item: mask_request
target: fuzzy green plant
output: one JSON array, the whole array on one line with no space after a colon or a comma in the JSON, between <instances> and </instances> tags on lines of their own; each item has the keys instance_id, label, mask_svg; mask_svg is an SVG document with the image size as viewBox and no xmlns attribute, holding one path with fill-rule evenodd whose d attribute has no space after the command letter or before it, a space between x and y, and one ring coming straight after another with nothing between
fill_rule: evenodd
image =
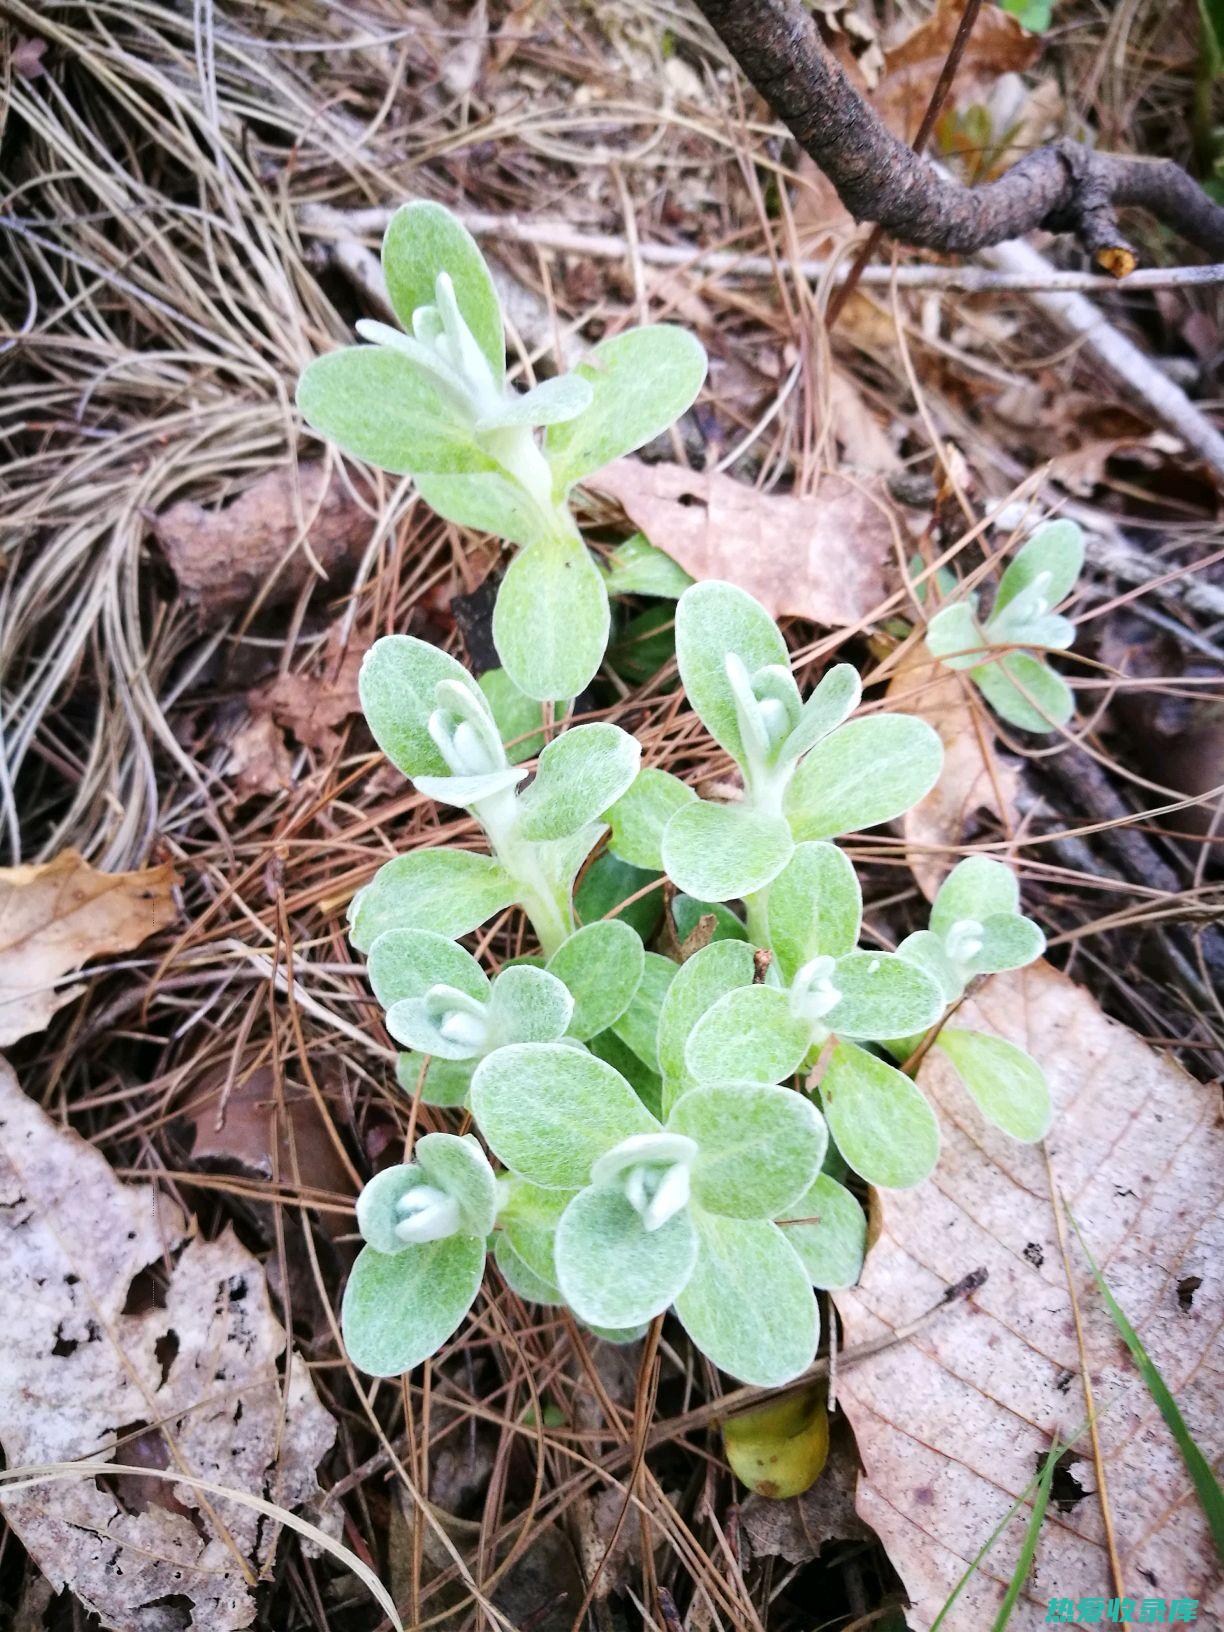
<instances>
[{"instance_id":1,"label":"fuzzy green plant","mask_svg":"<svg viewBox=\"0 0 1224 1632\"><path fill-rule=\"evenodd\" d=\"M1027 731L1049 733L1068 723L1074 712L1074 695L1064 679L1037 653L1069 649L1075 637L1075 624L1055 610L1073 592L1084 562L1083 532L1075 522L1057 519L1038 528L1010 561L1000 581L989 616L980 616L976 592L947 603L930 619L926 633L927 648L950 669L964 670L1002 720Z\"/></svg>"},{"instance_id":2,"label":"fuzzy green plant","mask_svg":"<svg viewBox=\"0 0 1224 1632\"><path fill-rule=\"evenodd\" d=\"M589 684L603 656L610 628L605 578L584 545L568 505L575 484L663 432L691 405L705 380L706 354L687 330L654 324L619 333L597 345L576 369L519 394L507 385L504 323L491 274L472 236L450 211L430 201L416 201L396 211L383 238L382 263L389 300L402 328L366 320L357 325L365 345L343 348L316 359L301 376L296 401L308 424L348 453L386 471L411 476L422 499L446 519L520 545L499 592L492 634L503 665L522 693L541 700L569 700Z\"/></svg>"},{"instance_id":3,"label":"fuzzy green plant","mask_svg":"<svg viewBox=\"0 0 1224 1632\"><path fill-rule=\"evenodd\" d=\"M502 1281L527 1302L566 1307L595 1334L623 1342L669 1309L711 1362L749 1384L783 1385L811 1364L821 1331L817 1291L854 1284L868 1236L854 1183L899 1188L923 1183L939 1159L938 1120L904 1064L925 1042L944 1050L984 1115L1018 1139L1040 1138L1049 1117L1041 1069L1013 1046L942 1022L972 982L1040 955L1041 932L1018 912L1016 880L1003 864L971 857L948 876L926 928L891 952L862 944L862 890L840 838L899 817L935 785L943 758L937 734L910 716L862 711L858 673L839 664L804 698L777 625L751 596L724 582L685 587L675 607L676 655L687 702L740 770L736 795L716 803L642 758L639 742L610 722L552 724L509 668L474 680L454 658L415 637L384 636L367 653L360 676L361 703L378 744L423 795L469 812L484 835L484 849L417 848L386 863L350 904L350 931L397 1044L402 1089L438 1107L465 1107L475 1134L418 1137L410 1162L379 1172L360 1197L357 1220L365 1245L346 1287L342 1325L353 1362L375 1375L397 1375L437 1351L458 1329L479 1292L490 1251ZM495 333L475 248L444 212L412 206L388 259L388 279L402 311L437 311L413 324L413 347L440 343L449 368L476 346L489 366ZM459 940L512 908L525 913L536 947L491 975ZM529 651L537 620L545 647L555 610L545 599L523 601L512 575L538 543L502 530L525 547L500 589L495 626ZM354 363L342 429L402 420L395 378ZM636 425L663 425L680 400L673 385L641 375ZM383 350L412 362L412 446L432 445L418 384L432 366L388 340ZM638 545L618 563L666 597L683 587ZM471 419L470 446L505 453L499 474L471 464L458 474L517 481L514 458ZM578 425L599 399L595 385L558 396L578 411L549 425ZM313 364L301 391L322 426L323 413ZM427 499L449 493L424 466L415 478ZM384 394L358 410L363 388Z\"/></svg>"}]
</instances>

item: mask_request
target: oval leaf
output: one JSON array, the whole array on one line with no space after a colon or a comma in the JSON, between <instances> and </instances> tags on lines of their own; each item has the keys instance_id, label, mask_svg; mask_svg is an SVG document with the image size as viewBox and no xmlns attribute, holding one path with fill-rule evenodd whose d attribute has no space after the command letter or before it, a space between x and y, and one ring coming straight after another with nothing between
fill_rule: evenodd
<instances>
[{"instance_id":1,"label":"oval leaf","mask_svg":"<svg viewBox=\"0 0 1224 1632\"><path fill-rule=\"evenodd\" d=\"M944 753L938 734L925 721L901 714L880 714L854 719L819 742L800 764L786 794L785 809L796 839L827 839L880 824L904 813L926 796L939 778Z\"/></svg>"},{"instance_id":2,"label":"oval leaf","mask_svg":"<svg viewBox=\"0 0 1224 1632\"><path fill-rule=\"evenodd\" d=\"M403 1374L438 1351L459 1327L475 1299L481 1283L485 1254L484 1242L473 1236L456 1236L384 1255L367 1246L359 1255L347 1282L342 1302L341 1319L346 1348L354 1366L370 1375L388 1377Z\"/></svg>"},{"instance_id":3,"label":"oval leaf","mask_svg":"<svg viewBox=\"0 0 1224 1632\"><path fill-rule=\"evenodd\" d=\"M728 654L737 655L750 676L765 667L778 666L790 670L789 651L778 627L759 602L738 587L719 581L706 581L686 590L677 604L675 625L676 653L681 679L690 703L714 739L742 764L745 754L733 690L725 668Z\"/></svg>"},{"instance_id":4,"label":"oval leaf","mask_svg":"<svg viewBox=\"0 0 1224 1632\"><path fill-rule=\"evenodd\" d=\"M420 200L405 204L394 213L383 237L382 266L392 307L403 327L411 333L413 312L420 306L434 304L437 278L442 271L450 276L458 308L489 364L495 384L500 384L504 373L504 333L500 306L487 265L472 235L451 211L434 201Z\"/></svg>"},{"instance_id":5,"label":"oval leaf","mask_svg":"<svg viewBox=\"0 0 1224 1632\"><path fill-rule=\"evenodd\" d=\"M624 793L637 775L642 751L637 741L618 726L600 722L569 728L543 749L534 780L518 801L517 833L526 839L537 841L565 838L599 816Z\"/></svg>"},{"instance_id":6,"label":"oval leaf","mask_svg":"<svg viewBox=\"0 0 1224 1632\"><path fill-rule=\"evenodd\" d=\"M625 861L642 868L657 871L662 870L661 840L664 827L678 809L696 800L696 793L678 778L660 769L648 767L639 771L631 785L604 814L611 827L610 848Z\"/></svg>"},{"instance_id":7,"label":"oval leaf","mask_svg":"<svg viewBox=\"0 0 1224 1632\"><path fill-rule=\"evenodd\" d=\"M472 1135L457 1136L445 1133L430 1133L419 1138L414 1145L413 1156L429 1183L455 1199L459 1204L466 1230L473 1235L483 1238L492 1230L497 1208L497 1187L493 1171L478 1142Z\"/></svg>"},{"instance_id":8,"label":"oval leaf","mask_svg":"<svg viewBox=\"0 0 1224 1632\"><path fill-rule=\"evenodd\" d=\"M574 372L592 386L593 399L584 412L567 422L549 427L544 447L558 492L565 492L573 483L647 443L667 429L693 404L704 382L707 364L704 349L689 331L669 325L649 325L627 331L598 344Z\"/></svg>"},{"instance_id":9,"label":"oval leaf","mask_svg":"<svg viewBox=\"0 0 1224 1632\"><path fill-rule=\"evenodd\" d=\"M471 1103L482 1135L503 1164L540 1187L573 1190L588 1185L593 1161L632 1134L658 1131L659 1125L618 1071L594 1056L559 1043L514 1045L499 1049L483 1060L472 1078Z\"/></svg>"},{"instance_id":10,"label":"oval leaf","mask_svg":"<svg viewBox=\"0 0 1224 1632\"><path fill-rule=\"evenodd\" d=\"M930 926L937 935L946 936L956 922L968 919L981 921L1000 913L1016 914L1019 904L1019 886L1013 870L1006 864L985 856L970 856L957 863L940 886L931 909Z\"/></svg>"},{"instance_id":11,"label":"oval leaf","mask_svg":"<svg viewBox=\"0 0 1224 1632\"><path fill-rule=\"evenodd\" d=\"M859 935L862 911L861 889L853 865L841 850L829 843L809 841L797 845L789 862L770 887L768 902L769 941L782 974L789 981L805 963L819 956L841 957L855 948Z\"/></svg>"},{"instance_id":12,"label":"oval leaf","mask_svg":"<svg viewBox=\"0 0 1224 1632\"><path fill-rule=\"evenodd\" d=\"M850 1038L874 1040L907 1037L932 1027L943 1013L945 1002L942 985L918 963L893 954L856 951L838 960L831 981L842 994L839 1002L825 1015L825 1024L836 1034Z\"/></svg>"},{"instance_id":13,"label":"oval leaf","mask_svg":"<svg viewBox=\"0 0 1224 1632\"><path fill-rule=\"evenodd\" d=\"M565 1210L557 1230L555 1249L558 1283L569 1306L580 1319L602 1327L625 1327L645 1323L668 1308L689 1278L697 1252L697 1234L687 1210L679 1212L654 1231L646 1231L641 1218L618 1188L591 1187L580 1192Z\"/></svg>"},{"instance_id":14,"label":"oval leaf","mask_svg":"<svg viewBox=\"0 0 1224 1632\"><path fill-rule=\"evenodd\" d=\"M573 999L574 1007L569 1029L571 1035L583 1041L608 1028L625 1013L641 981L646 957L641 940L631 925L617 918L590 923L569 937L549 960L546 968L566 985Z\"/></svg>"},{"instance_id":15,"label":"oval leaf","mask_svg":"<svg viewBox=\"0 0 1224 1632\"><path fill-rule=\"evenodd\" d=\"M490 982L476 959L462 947L446 937L429 931L402 929L388 931L378 937L370 949L367 972L374 994L385 1009L402 1000L423 997L430 987L440 984L451 986L480 1001L488 999Z\"/></svg>"},{"instance_id":16,"label":"oval leaf","mask_svg":"<svg viewBox=\"0 0 1224 1632\"><path fill-rule=\"evenodd\" d=\"M819 1088L828 1128L845 1162L866 1181L884 1188L906 1189L924 1182L935 1169L939 1152L939 1131L934 1111L914 1083L903 1073L850 1042L835 1047Z\"/></svg>"},{"instance_id":17,"label":"oval leaf","mask_svg":"<svg viewBox=\"0 0 1224 1632\"><path fill-rule=\"evenodd\" d=\"M786 1088L746 1083L733 1083L692 1088L677 1101L667 1122L668 1131L683 1134L697 1142L699 1152L692 1174L693 1201L710 1213L744 1219L775 1218L809 1188L819 1170L827 1147L827 1132L820 1114L806 1097Z\"/></svg>"},{"instance_id":18,"label":"oval leaf","mask_svg":"<svg viewBox=\"0 0 1224 1632\"><path fill-rule=\"evenodd\" d=\"M605 581L578 537L548 536L531 543L513 560L498 591L493 618L493 638L503 665L521 691L534 699L566 701L577 696L590 682L602 662L611 623Z\"/></svg>"},{"instance_id":19,"label":"oval leaf","mask_svg":"<svg viewBox=\"0 0 1224 1632\"><path fill-rule=\"evenodd\" d=\"M821 1173L781 1222L787 1240L800 1257L813 1285L820 1290L835 1290L853 1286L859 1278L866 1253L867 1222L863 1209L851 1192L827 1174Z\"/></svg>"},{"instance_id":20,"label":"oval leaf","mask_svg":"<svg viewBox=\"0 0 1224 1632\"><path fill-rule=\"evenodd\" d=\"M1074 714L1074 695L1064 679L1041 660L1024 651L1012 651L998 660L973 669L972 679L996 713L1009 724L1037 733L1049 733L1066 724Z\"/></svg>"},{"instance_id":21,"label":"oval leaf","mask_svg":"<svg viewBox=\"0 0 1224 1632\"><path fill-rule=\"evenodd\" d=\"M453 938L467 934L516 900L516 883L493 858L463 850L423 849L400 856L385 864L349 904L350 941L358 951L369 952L376 938L387 931L400 928L422 929Z\"/></svg>"},{"instance_id":22,"label":"oval leaf","mask_svg":"<svg viewBox=\"0 0 1224 1632\"><path fill-rule=\"evenodd\" d=\"M862 689L860 675L851 664L838 664L826 673L803 705L799 722L783 745L780 758L785 762L797 759L844 722L859 704Z\"/></svg>"},{"instance_id":23,"label":"oval leaf","mask_svg":"<svg viewBox=\"0 0 1224 1632\"><path fill-rule=\"evenodd\" d=\"M385 636L375 641L362 660L358 684L361 707L378 746L406 776L450 775L450 768L428 733L428 720L437 707L436 690L438 683L449 680L477 694L478 689L468 673L451 655L428 643L409 636Z\"/></svg>"},{"instance_id":24,"label":"oval leaf","mask_svg":"<svg viewBox=\"0 0 1224 1632\"><path fill-rule=\"evenodd\" d=\"M543 969L523 964L503 969L493 983L489 1004L491 1043L494 1047L510 1043L553 1042L564 1036L570 1024L574 1006L572 995L563 982Z\"/></svg>"},{"instance_id":25,"label":"oval leaf","mask_svg":"<svg viewBox=\"0 0 1224 1632\"><path fill-rule=\"evenodd\" d=\"M775 986L747 985L725 993L696 1021L686 1045L685 1060L687 1071L697 1082L779 1083L798 1069L812 1041L812 1025L791 1013L787 993Z\"/></svg>"},{"instance_id":26,"label":"oval leaf","mask_svg":"<svg viewBox=\"0 0 1224 1632\"><path fill-rule=\"evenodd\" d=\"M738 805L719 805L699 800L678 810L665 827L661 848L666 872L680 891L704 900L723 901L748 895L770 883L787 864L794 846L786 819Z\"/></svg>"},{"instance_id":27,"label":"oval leaf","mask_svg":"<svg viewBox=\"0 0 1224 1632\"><path fill-rule=\"evenodd\" d=\"M675 1301L676 1313L694 1343L716 1366L742 1382L761 1387L780 1387L804 1372L813 1361L819 1336L819 1314L814 1292L802 1263L775 1223L725 1218L698 1211L694 1217L700 1239L697 1260L687 1285Z\"/></svg>"},{"instance_id":28,"label":"oval leaf","mask_svg":"<svg viewBox=\"0 0 1224 1632\"><path fill-rule=\"evenodd\" d=\"M500 467L475 442L473 425L465 418L454 397L441 386L436 377L400 351L383 346L345 347L312 360L299 379L296 397L298 409L315 433L336 443L347 454L394 474L498 472Z\"/></svg>"},{"instance_id":29,"label":"oval leaf","mask_svg":"<svg viewBox=\"0 0 1224 1632\"><path fill-rule=\"evenodd\" d=\"M1053 1114L1051 1096L1042 1068L1024 1050L1003 1038L956 1028L943 1028L936 1046L946 1055L984 1116L1016 1140L1029 1143L1041 1140L1049 1130Z\"/></svg>"},{"instance_id":30,"label":"oval leaf","mask_svg":"<svg viewBox=\"0 0 1224 1632\"><path fill-rule=\"evenodd\" d=\"M752 949L746 942L728 940L711 944L696 953L681 965L670 985L660 1011L657 1038L657 1048L660 1070L664 1077L678 1083L686 1079L685 1053L689 1036L702 1015L727 992L752 985L756 966Z\"/></svg>"}]
</instances>

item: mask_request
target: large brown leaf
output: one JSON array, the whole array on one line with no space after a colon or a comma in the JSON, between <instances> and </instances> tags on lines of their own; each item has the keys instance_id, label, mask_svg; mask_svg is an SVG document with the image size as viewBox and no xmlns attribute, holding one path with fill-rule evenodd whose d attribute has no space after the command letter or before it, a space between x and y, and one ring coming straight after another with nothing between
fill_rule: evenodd
<instances>
[{"instance_id":1,"label":"large brown leaf","mask_svg":"<svg viewBox=\"0 0 1224 1632\"><path fill-rule=\"evenodd\" d=\"M843 1372L838 1393L864 1460L857 1507L885 1544L912 1601L911 1626L926 1630L976 1553L1029 1483L1055 1436L1073 1436L1086 1419L1081 1367L1043 1150L1016 1145L984 1124L937 1052L919 1078L939 1111L945 1146L934 1179L914 1191L880 1194L879 1230L860 1287L836 1296L850 1347L887 1334L936 1304L943 1289L981 1265L990 1272L982 1289L908 1340ZM1204 1086L1100 1012L1090 995L1044 964L996 978L956 1018L1019 1042L1043 1062L1058 1110L1047 1145L1057 1183L1106 1278L1181 1406L1191 1431L1210 1458L1219 1457L1224 1406L1219 1337L1224 1308L1220 1198L1224 1153L1218 1086ZM1104 1307L1073 1237L1068 1251L1085 1324L1086 1356L1100 1418L1104 1468L1127 1594L1135 1598L1198 1598L1202 1623L1219 1626L1224 1597L1211 1539L1178 1452ZM1081 1434L1069 1471L1084 1496L1051 1506L1013 1625L1037 1626L1051 1597L1113 1596L1091 1450ZM1016 1560L1028 1509L1023 1510L971 1579L946 1626L990 1627Z\"/></svg>"},{"instance_id":2,"label":"large brown leaf","mask_svg":"<svg viewBox=\"0 0 1224 1632\"><path fill-rule=\"evenodd\" d=\"M876 613L896 584L896 545L885 502L863 486L834 475L822 475L817 492L809 496L764 493L720 473L699 473L675 464L648 465L627 458L593 476L590 485L613 495L654 545L672 557L695 579L723 579L753 594L773 616L790 613L829 627L852 627Z\"/></svg>"},{"instance_id":3,"label":"large brown leaf","mask_svg":"<svg viewBox=\"0 0 1224 1632\"><path fill-rule=\"evenodd\" d=\"M176 913L171 891L176 879L169 865L113 875L96 870L75 851L65 850L48 863L0 869L0 1047L44 1028L53 1014L82 991L80 986L61 986L62 977L95 956L131 950L154 932L173 923Z\"/></svg>"},{"instance_id":4,"label":"large brown leaf","mask_svg":"<svg viewBox=\"0 0 1224 1632\"><path fill-rule=\"evenodd\" d=\"M272 1313L262 1267L229 1231L210 1243L155 1186L122 1184L92 1145L53 1123L20 1089L10 1068L0 1060L0 1370L0 1438L9 1471L93 1457L141 1468L170 1469L293 1509L316 1493L315 1465L333 1442L336 1425L319 1401L307 1370ZM236 1632L255 1618L250 1585L274 1555L278 1529L250 1507L135 1473L55 1482L0 1496L4 1516L57 1591L66 1586L108 1627L141 1629L189 1623L198 1632Z\"/></svg>"}]
</instances>

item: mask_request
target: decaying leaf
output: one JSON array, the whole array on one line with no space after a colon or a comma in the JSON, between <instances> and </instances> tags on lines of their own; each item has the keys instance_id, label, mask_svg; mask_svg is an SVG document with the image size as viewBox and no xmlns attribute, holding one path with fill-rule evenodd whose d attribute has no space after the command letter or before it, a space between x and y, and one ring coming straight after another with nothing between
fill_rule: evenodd
<instances>
[{"instance_id":1,"label":"decaying leaf","mask_svg":"<svg viewBox=\"0 0 1224 1632\"><path fill-rule=\"evenodd\" d=\"M895 583L896 549L885 503L863 487L835 475L822 475L817 492L808 497L762 493L720 473L699 473L671 463L648 465L627 458L599 472L590 484L616 497L634 524L696 579L722 578L754 595L773 616L796 614L828 627L854 626L877 610Z\"/></svg>"},{"instance_id":2,"label":"decaying leaf","mask_svg":"<svg viewBox=\"0 0 1224 1632\"><path fill-rule=\"evenodd\" d=\"M293 672L279 676L259 693L261 705L267 708L277 723L290 731L299 742L328 758L339 748L338 728L350 716L360 713L357 679L364 651L361 647L352 647L341 652L329 651L318 674Z\"/></svg>"},{"instance_id":3,"label":"decaying leaf","mask_svg":"<svg viewBox=\"0 0 1224 1632\"><path fill-rule=\"evenodd\" d=\"M919 885L930 899L956 858L955 852L973 832L982 815L993 816L1009 829L1015 820L1020 774L1018 767L998 752L994 724L966 674L939 666L921 644L890 682L887 695L890 708L919 716L933 726L944 744L945 756L939 780L929 794L902 817L902 828L909 851L908 859Z\"/></svg>"},{"instance_id":4,"label":"decaying leaf","mask_svg":"<svg viewBox=\"0 0 1224 1632\"><path fill-rule=\"evenodd\" d=\"M911 139L920 123L951 48L964 11L962 0L939 0L934 11L900 41L885 51L885 72L872 98L875 109L897 134ZM1042 49L1040 37L1025 30L1016 17L991 4L982 5L957 70L956 87L961 101L978 97L1002 74L1019 73L1032 66Z\"/></svg>"},{"instance_id":5,"label":"decaying leaf","mask_svg":"<svg viewBox=\"0 0 1224 1632\"><path fill-rule=\"evenodd\" d=\"M107 873L97 870L74 850L63 851L50 862L0 869L0 1047L43 1029L53 1014L80 993L81 986L60 986L61 978L97 956L131 950L156 931L173 923L176 913L172 892L176 879L170 864L124 873Z\"/></svg>"},{"instance_id":6,"label":"decaying leaf","mask_svg":"<svg viewBox=\"0 0 1224 1632\"><path fill-rule=\"evenodd\" d=\"M193 500L181 500L150 520L151 529L166 555L182 592L207 617L249 608L256 601L267 608L293 598L310 579L331 580L333 591L346 569L354 567L370 540L374 522L354 493L352 473L322 461L273 468L222 509L209 508Z\"/></svg>"},{"instance_id":7,"label":"decaying leaf","mask_svg":"<svg viewBox=\"0 0 1224 1632\"><path fill-rule=\"evenodd\" d=\"M239 801L256 796L271 796L292 787L292 759L282 730L266 708L251 713L230 739L225 774L232 778Z\"/></svg>"},{"instance_id":8,"label":"decaying leaf","mask_svg":"<svg viewBox=\"0 0 1224 1632\"><path fill-rule=\"evenodd\" d=\"M858 1511L880 1536L911 1598L910 1626L925 1630L991 1532L1027 1488L1055 1436L1077 1439L1064 1499L1051 1504L1015 1624L1037 1624L1050 1597L1113 1596L1094 1467L1083 1427L1086 1411L1073 1318L1042 1149L1013 1143L984 1124L936 1050L919 1079L938 1108L945 1146L934 1179L913 1191L880 1194L880 1231L859 1288L836 1295L850 1347L887 1335L935 1304L946 1287L981 1265L989 1271L983 1288L910 1339L843 1371L838 1396L856 1434L865 1472L858 1489ZM1224 1313L1219 1189L1224 1157L1218 1086L1203 1086L1100 1011L1089 994L1045 964L993 979L957 1018L1029 1048L1045 1067L1057 1109L1047 1146L1057 1184L1118 1300L1135 1325L1209 1459L1219 1458L1224 1399L1217 1338ZM1073 1237L1069 1246L1100 1426L1104 1468L1126 1595L1197 1600L1204 1625L1224 1613L1224 1593L1209 1533L1176 1448L1101 1301ZM959 1598L950 1626L991 1626L1018 1554L1025 1520L1014 1519Z\"/></svg>"},{"instance_id":9,"label":"decaying leaf","mask_svg":"<svg viewBox=\"0 0 1224 1632\"><path fill-rule=\"evenodd\" d=\"M860 1466L852 1435L839 1412L830 1425L829 1456L818 1479L803 1494L781 1501L751 1493L740 1507L741 1525L757 1558L779 1557L792 1564L805 1564L818 1557L826 1544L833 1541L870 1539L871 1533L855 1510L855 1492Z\"/></svg>"},{"instance_id":10,"label":"decaying leaf","mask_svg":"<svg viewBox=\"0 0 1224 1632\"><path fill-rule=\"evenodd\" d=\"M229 1230L210 1243L155 1186L121 1184L100 1153L73 1132L58 1127L21 1091L11 1070L0 1062L0 1323L7 1337L0 1351L0 1438L9 1471L90 1457L179 1471L293 1509L317 1492L315 1467L334 1439L335 1424L318 1399L308 1373L272 1313L262 1269ZM278 1529L249 1506L204 1495L190 1486L126 1475L91 1478L83 1476L0 1497L5 1517L57 1591L66 1586L107 1626L153 1628L172 1624L205 1632L231 1632L251 1624L256 1610L250 1588L275 1551Z\"/></svg>"}]
</instances>

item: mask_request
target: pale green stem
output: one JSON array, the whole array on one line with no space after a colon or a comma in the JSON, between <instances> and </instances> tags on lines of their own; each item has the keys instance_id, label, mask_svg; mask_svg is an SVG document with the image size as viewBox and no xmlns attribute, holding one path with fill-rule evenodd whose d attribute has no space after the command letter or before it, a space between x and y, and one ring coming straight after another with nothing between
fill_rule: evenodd
<instances>
[{"instance_id":1,"label":"pale green stem","mask_svg":"<svg viewBox=\"0 0 1224 1632\"><path fill-rule=\"evenodd\" d=\"M768 924L768 899L769 891L767 886L744 898L749 939L758 948L768 948L770 944Z\"/></svg>"}]
</instances>

